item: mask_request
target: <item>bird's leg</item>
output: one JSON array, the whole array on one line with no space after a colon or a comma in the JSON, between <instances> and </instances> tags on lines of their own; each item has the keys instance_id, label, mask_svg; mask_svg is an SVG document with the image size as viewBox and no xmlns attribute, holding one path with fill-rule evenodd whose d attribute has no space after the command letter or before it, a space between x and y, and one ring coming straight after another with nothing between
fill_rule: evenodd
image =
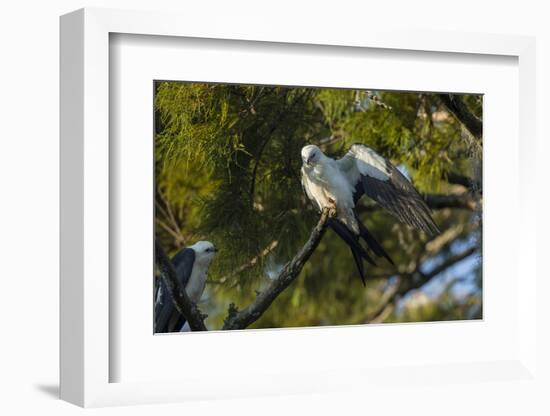
<instances>
[{"instance_id":1,"label":"bird's leg","mask_svg":"<svg viewBox=\"0 0 550 416\"><path fill-rule=\"evenodd\" d=\"M328 198L329 202L328 209L328 213L329 217L336 217L337 210L336 203L335 199L334 199L330 197Z\"/></svg>"}]
</instances>

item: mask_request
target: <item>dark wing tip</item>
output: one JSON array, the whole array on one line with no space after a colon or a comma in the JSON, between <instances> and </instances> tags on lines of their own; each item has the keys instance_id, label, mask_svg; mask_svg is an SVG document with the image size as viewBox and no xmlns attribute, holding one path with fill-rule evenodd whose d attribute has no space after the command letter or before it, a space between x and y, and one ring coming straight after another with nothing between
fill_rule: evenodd
<instances>
[{"instance_id":1,"label":"dark wing tip","mask_svg":"<svg viewBox=\"0 0 550 416\"><path fill-rule=\"evenodd\" d=\"M374 266L376 266L375 262L368 254L361 244L360 244L358 236L356 236L342 223L336 219L330 218L328 222L329 227L349 246L361 279L364 285L366 285L363 260L364 259Z\"/></svg>"},{"instance_id":2,"label":"dark wing tip","mask_svg":"<svg viewBox=\"0 0 550 416\"><path fill-rule=\"evenodd\" d=\"M366 284L366 281L364 273L364 265L361 257L357 250L350 246L350 248L353 257L363 285L365 288Z\"/></svg>"},{"instance_id":3,"label":"dark wing tip","mask_svg":"<svg viewBox=\"0 0 550 416\"><path fill-rule=\"evenodd\" d=\"M395 264L393 260L380 244L361 221L355 212L355 215L359 228L361 236L365 241L372 252L379 257L383 257L387 259L389 263L395 266Z\"/></svg>"},{"instance_id":4,"label":"dark wing tip","mask_svg":"<svg viewBox=\"0 0 550 416\"><path fill-rule=\"evenodd\" d=\"M441 233L441 232L434 220L430 209L423 198L419 194L413 205L414 207L414 213L418 220L421 226L421 229L431 236L433 236Z\"/></svg>"},{"instance_id":5,"label":"dark wing tip","mask_svg":"<svg viewBox=\"0 0 550 416\"><path fill-rule=\"evenodd\" d=\"M401 222L405 224L425 232L431 235L436 235L440 232L432 217L430 210L423 198L403 174L390 164L392 172L390 181L381 181L365 175L362 178L361 183L366 194L377 202L391 214Z\"/></svg>"}]
</instances>

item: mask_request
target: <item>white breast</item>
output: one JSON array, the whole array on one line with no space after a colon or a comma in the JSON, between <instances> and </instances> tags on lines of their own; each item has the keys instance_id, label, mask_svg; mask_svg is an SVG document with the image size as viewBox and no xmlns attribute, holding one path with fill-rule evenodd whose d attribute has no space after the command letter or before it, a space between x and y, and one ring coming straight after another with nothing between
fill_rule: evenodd
<instances>
[{"instance_id":1,"label":"white breast","mask_svg":"<svg viewBox=\"0 0 550 416\"><path fill-rule=\"evenodd\" d=\"M335 201L337 205L346 206L353 203L353 190L350 183L340 170L337 165L327 158L323 162L318 164L313 168L305 168L304 172L307 177L307 191L310 195L317 203L322 208L332 206L330 200Z\"/></svg>"},{"instance_id":2,"label":"white breast","mask_svg":"<svg viewBox=\"0 0 550 416\"><path fill-rule=\"evenodd\" d=\"M208 267L197 262L194 265L190 278L186 286L186 292L190 299L195 303L199 302L205 287L207 277L207 273Z\"/></svg>"},{"instance_id":3,"label":"white breast","mask_svg":"<svg viewBox=\"0 0 550 416\"><path fill-rule=\"evenodd\" d=\"M336 201L337 206L342 207L353 207L353 189L346 176L342 174L337 164L336 165L330 158L320 169L320 175L323 177L325 193L332 199Z\"/></svg>"}]
</instances>

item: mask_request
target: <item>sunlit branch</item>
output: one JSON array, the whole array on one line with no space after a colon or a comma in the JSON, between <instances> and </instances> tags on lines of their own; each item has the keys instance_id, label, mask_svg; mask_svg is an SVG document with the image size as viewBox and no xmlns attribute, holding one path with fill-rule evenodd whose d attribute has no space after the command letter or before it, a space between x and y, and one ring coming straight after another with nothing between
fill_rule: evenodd
<instances>
[{"instance_id":1,"label":"sunlit branch","mask_svg":"<svg viewBox=\"0 0 550 416\"><path fill-rule=\"evenodd\" d=\"M260 291L254 301L246 308L239 312L233 304L230 305L229 312L222 329L227 330L244 329L259 319L276 298L298 277L304 265L313 253L320 242L326 230L329 216L329 212L326 208L322 213L317 225L313 229L309 238L304 245L298 252L291 261L287 263L279 273L261 293Z\"/></svg>"}]
</instances>

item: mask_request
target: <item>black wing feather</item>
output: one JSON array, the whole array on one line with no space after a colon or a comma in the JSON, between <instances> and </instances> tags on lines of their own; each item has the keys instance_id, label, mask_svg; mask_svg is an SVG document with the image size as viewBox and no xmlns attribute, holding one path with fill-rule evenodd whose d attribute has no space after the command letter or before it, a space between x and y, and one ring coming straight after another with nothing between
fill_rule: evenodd
<instances>
[{"instance_id":1,"label":"black wing feather","mask_svg":"<svg viewBox=\"0 0 550 416\"><path fill-rule=\"evenodd\" d=\"M376 266L375 261L368 254L359 241L359 236L355 235L352 231L348 229L346 225L334 218L329 218L328 223L329 227L349 246L359 274L363 284L366 285L365 273L363 259L365 259L371 264ZM360 237L364 239L368 247L376 256L385 258L393 265L395 265L391 258L357 216L356 218L359 225L360 233Z\"/></svg>"},{"instance_id":2,"label":"black wing feather","mask_svg":"<svg viewBox=\"0 0 550 416\"><path fill-rule=\"evenodd\" d=\"M156 295L155 314L155 333L172 332L179 332L187 320L176 310L171 297L163 280L162 279ZM195 258L195 251L190 248L185 248L179 252L173 257L172 261L179 284L185 289L191 275Z\"/></svg>"},{"instance_id":3,"label":"black wing feather","mask_svg":"<svg viewBox=\"0 0 550 416\"><path fill-rule=\"evenodd\" d=\"M350 249L356 265L358 271L363 285L365 288L366 284L366 283L363 259L362 260L361 256L354 247L350 246Z\"/></svg>"},{"instance_id":4,"label":"black wing feather","mask_svg":"<svg viewBox=\"0 0 550 416\"><path fill-rule=\"evenodd\" d=\"M395 263L383 248L356 215L357 220L361 236L366 242L369 248L379 257L385 257L391 264L395 266Z\"/></svg>"},{"instance_id":5,"label":"black wing feather","mask_svg":"<svg viewBox=\"0 0 550 416\"><path fill-rule=\"evenodd\" d=\"M359 237L355 235L352 231L347 228L347 226L340 221L334 218L329 218L328 223L329 227L354 251L356 252L363 258L373 265L376 266L375 262L368 254L359 241Z\"/></svg>"},{"instance_id":6,"label":"black wing feather","mask_svg":"<svg viewBox=\"0 0 550 416\"><path fill-rule=\"evenodd\" d=\"M366 285L364 270L363 257L370 263L374 265L373 261L360 244L357 237L342 223L336 219L330 218L328 222L329 227L348 245L352 254L359 275L364 286Z\"/></svg>"},{"instance_id":7,"label":"black wing feather","mask_svg":"<svg viewBox=\"0 0 550 416\"><path fill-rule=\"evenodd\" d=\"M365 194L380 204L399 220L406 224L419 229L431 235L437 234L440 232L431 215L430 209L426 204L422 197L404 175L396 168L391 163L386 161L388 173L390 173L389 180L380 180L367 175L362 175L360 184L363 186L356 186L356 193L353 197L357 200L364 194Z\"/></svg>"},{"instance_id":8,"label":"black wing feather","mask_svg":"<svg viewBox=\"0 0 550 416\"><path fill-rule=\"evenodd\" d=\"M177 253L172 260L173 265L180 284L185 288L191 276L196 255L194 250L190 248L185 248Z\"/></svg>"}]
</instances>

